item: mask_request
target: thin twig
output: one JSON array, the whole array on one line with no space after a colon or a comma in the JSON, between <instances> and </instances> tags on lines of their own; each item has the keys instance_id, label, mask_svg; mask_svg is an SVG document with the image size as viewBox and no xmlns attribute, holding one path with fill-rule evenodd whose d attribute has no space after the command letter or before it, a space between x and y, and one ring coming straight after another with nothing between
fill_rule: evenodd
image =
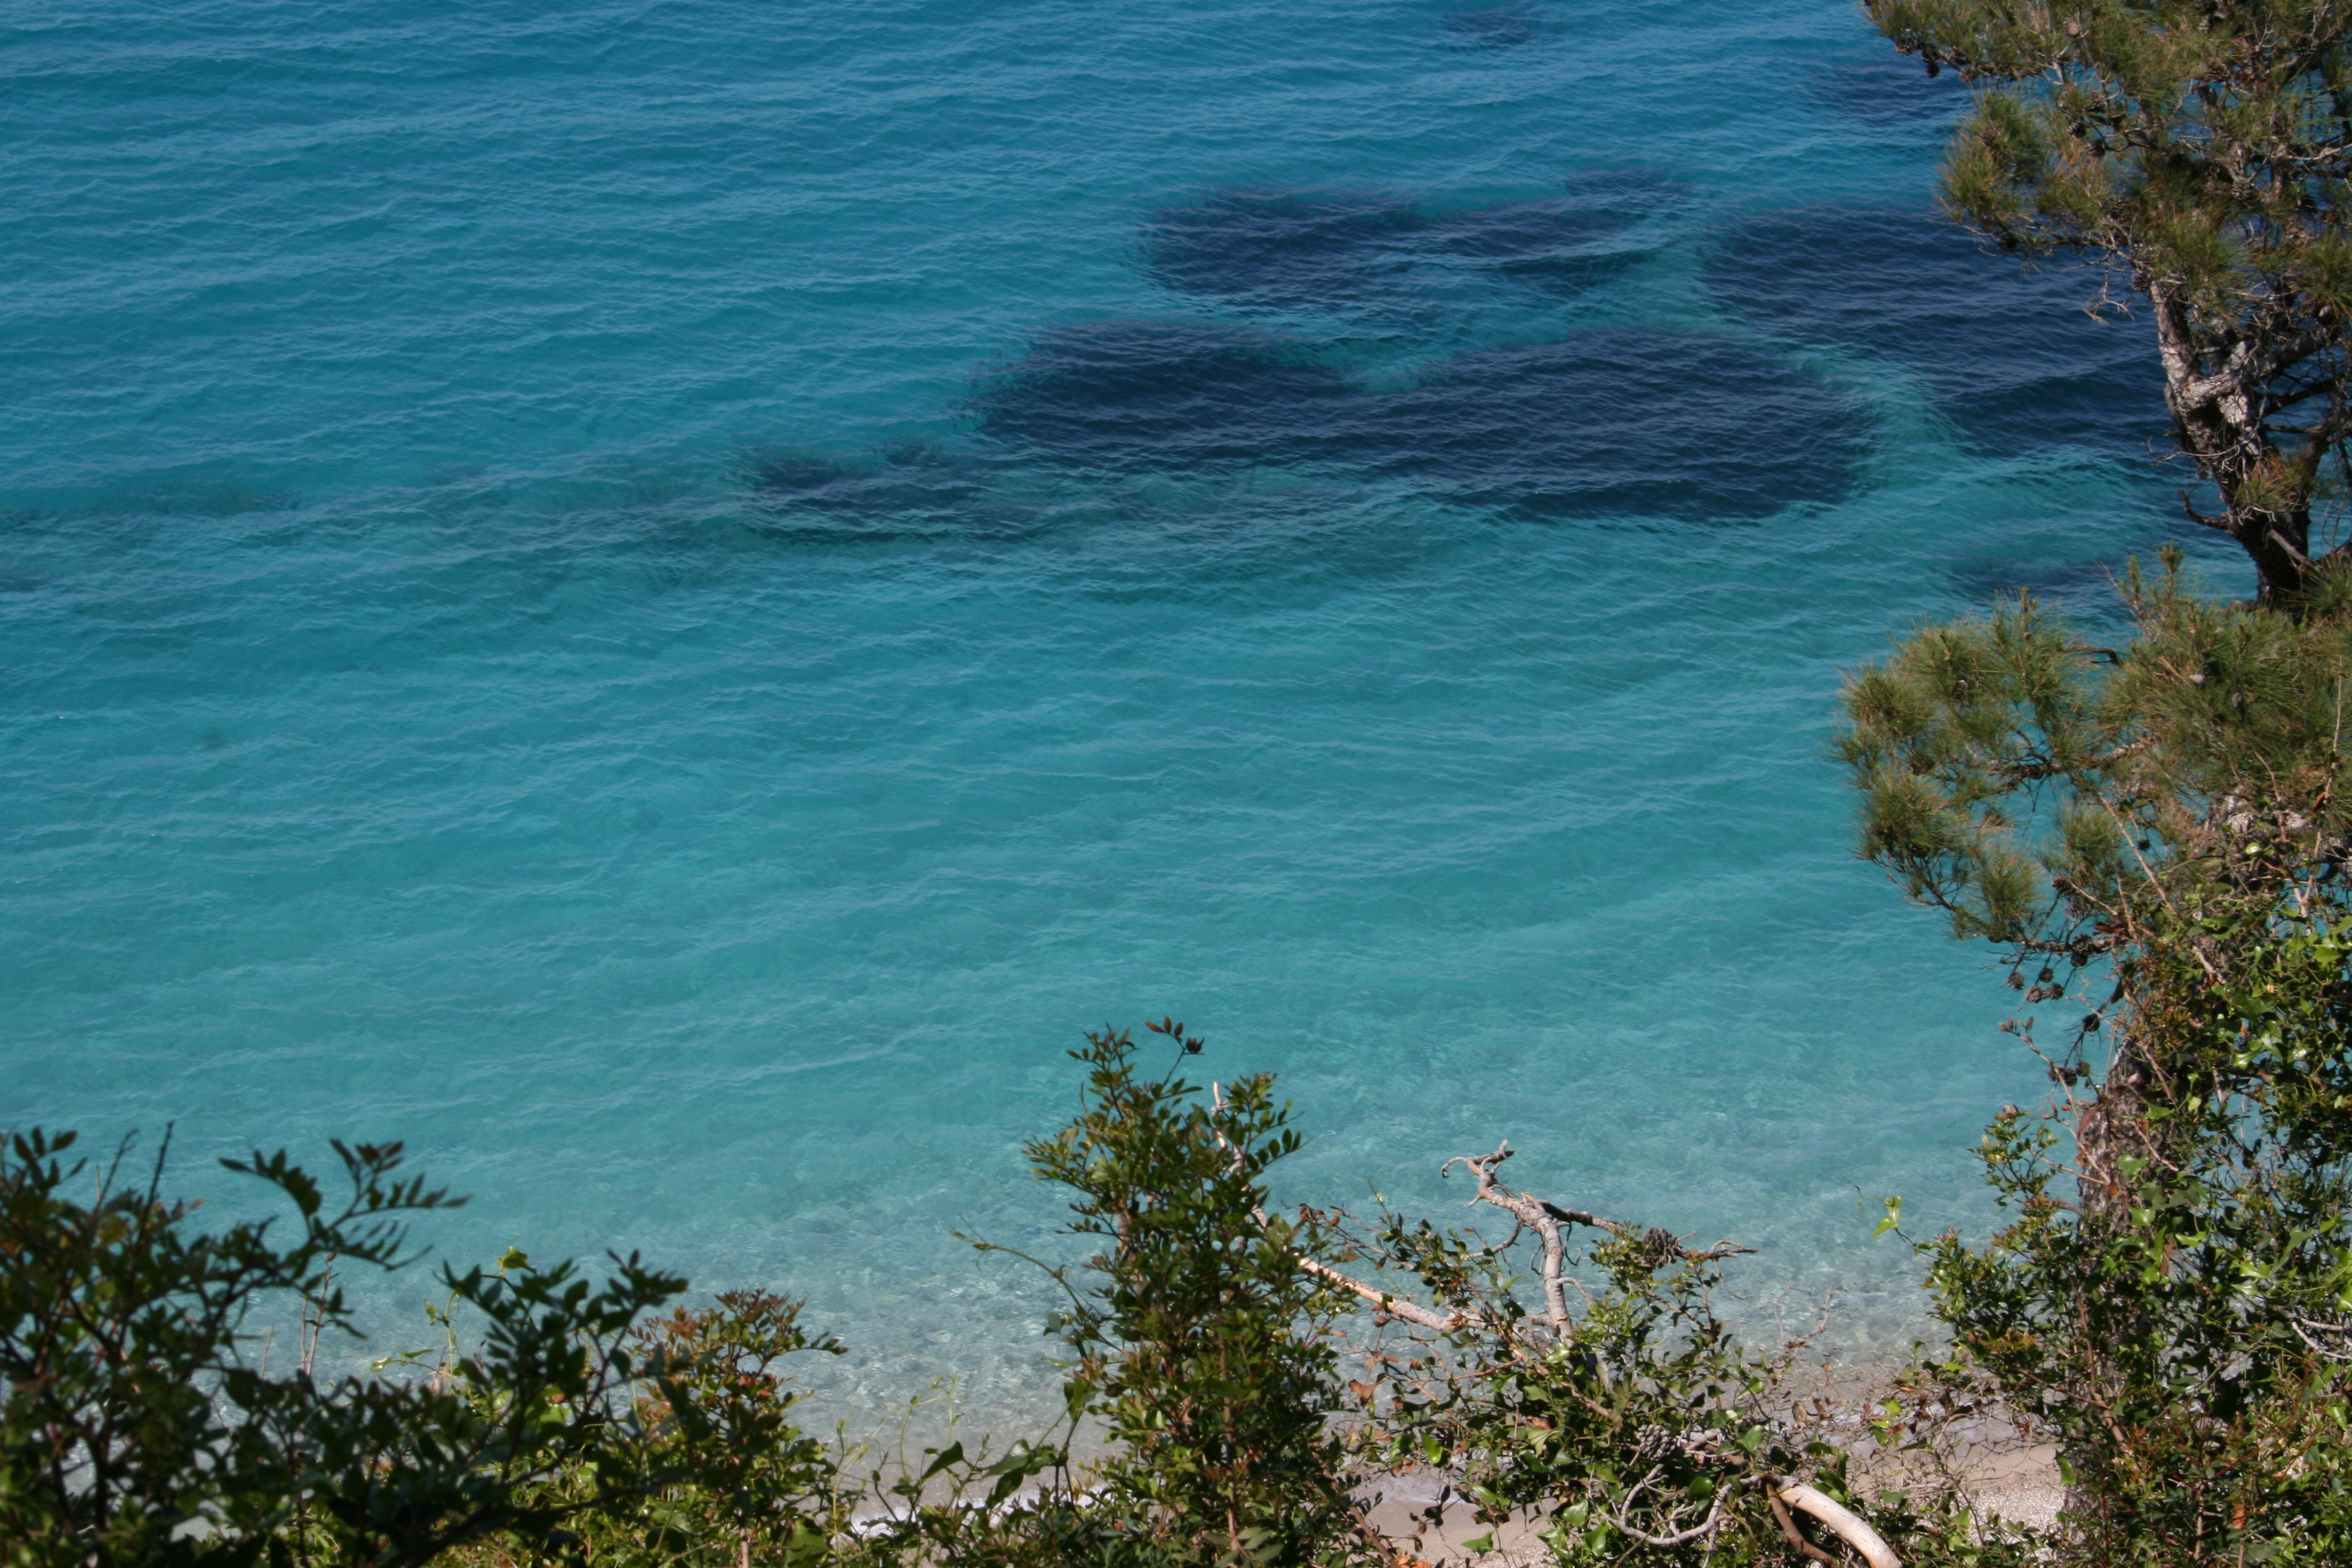
<instances>
[{"instance_id":1,"label":"thin twig","mask_svg":"<svg viewBox=\"0 0 2352 1568\"><path fill-rule=\"evenodd\" d=\"M1611 1525L1635 1540L1654 1548L1669 1548L1685 1544L1711 1533L1718 1524L1724 1501L1730 1489L1727 1487L1717 1489L1706 1517L1697 1525L1669 1536L1653 1536L1613 1516L1609 1517Z\"/></svg>"}]
</instances>

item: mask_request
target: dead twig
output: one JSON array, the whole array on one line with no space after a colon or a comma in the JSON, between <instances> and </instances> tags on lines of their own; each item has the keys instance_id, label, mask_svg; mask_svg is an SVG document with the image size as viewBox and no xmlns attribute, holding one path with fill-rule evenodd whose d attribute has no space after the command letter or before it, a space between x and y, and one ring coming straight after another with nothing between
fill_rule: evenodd
<instances>
[{"instance_id":1,"label":"dead twig","mask_svg":"<svg viewBox=\"0 0 2352 1568\"><path fill-rule=\"evenodd\" d=\"M1718 1489L1706 1516L1699 1524L1676 1533L1664 1536L1653 1536L1613 1516L1609 1521L1612 1526L1632 1538L1654 1548L1668 1548L1688 1543L1711 1533L1718 1525L1725 1498L1729 1489Z\"/></svg>"},{"instance_id":2,"label":"dead twig","mask_svg":"<svg viewBox=\"0 0 2352 1568\"><path fill-rule=\"evenodd\" d=\"M1768 1494L1771 1510L1784 1538L1804 1556L1835 1567L1838 1559L1806 1540L1795 1526L1788 1508L1777 1493Z\"/></svg>"}]
</instances>

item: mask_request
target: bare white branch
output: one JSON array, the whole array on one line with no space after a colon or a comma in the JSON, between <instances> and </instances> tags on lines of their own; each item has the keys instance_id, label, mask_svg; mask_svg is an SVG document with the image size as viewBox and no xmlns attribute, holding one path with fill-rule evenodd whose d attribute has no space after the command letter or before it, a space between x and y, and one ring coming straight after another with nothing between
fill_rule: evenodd
<instances>
[{"instance_id":1,"label":"bare white branch","mask_svg":"<svg viewBox=\"0 0 2352 1568\"><path fill-rule=\"evenodd\" d=\"M1901 1568L1899 1558L1867 1523L1813 1487L1790 1481L1774 1489L1774 1495L1785 1504L1811 1515L1860 1553L1871 1568Z\"/></svg>"}]
</instances>

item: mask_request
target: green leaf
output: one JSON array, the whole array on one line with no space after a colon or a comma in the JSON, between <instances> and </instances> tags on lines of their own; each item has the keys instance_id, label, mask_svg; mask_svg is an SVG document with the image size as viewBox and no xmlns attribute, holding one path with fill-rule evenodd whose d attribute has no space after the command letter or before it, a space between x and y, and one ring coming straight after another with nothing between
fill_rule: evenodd
<instances>
[{"instance_id":1,"label":"green leaf","mask_svg":"<svg viewBox=\"0 0 2352 1568\"><path fill-rule=\"evenodd\" d=\"M804 1522L795 1522L783 1545L784 1561L792 1568L801 1568L801 1564L812 1564L824 1562L830 1553L830 1542L825 1532Z\"/></svg>"}]
</instances>

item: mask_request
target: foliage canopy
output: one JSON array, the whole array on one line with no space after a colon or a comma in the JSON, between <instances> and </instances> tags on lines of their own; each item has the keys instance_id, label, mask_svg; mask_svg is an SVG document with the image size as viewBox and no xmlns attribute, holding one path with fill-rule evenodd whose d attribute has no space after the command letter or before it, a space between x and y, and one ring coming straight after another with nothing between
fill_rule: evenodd
<instances>
[{"instance_id":1,"label":"foliage canopy","mask_svg":"<svg viewBox=\"0 0 2352 1568\"><path fill-rule=\"evenodd\" d=\"M2190 513L2237 541L2257 567L2264 597L2294 599L2331 548L2313 539L2315 504L2343 493L2352 411L2346 331L2352 302L2352 48L2341 0L2081 0L2048 5L2000 0L1865 0L1864 9L1895 45L1936 71L1951 66L1976 88L1973 110L1952 141L1943 177L1948 208L2008 249L2033 258L2071 253L2118 269L2148 302L2179 445L2221 495L2220 514Z\"/></svg>"}]
</instances>

